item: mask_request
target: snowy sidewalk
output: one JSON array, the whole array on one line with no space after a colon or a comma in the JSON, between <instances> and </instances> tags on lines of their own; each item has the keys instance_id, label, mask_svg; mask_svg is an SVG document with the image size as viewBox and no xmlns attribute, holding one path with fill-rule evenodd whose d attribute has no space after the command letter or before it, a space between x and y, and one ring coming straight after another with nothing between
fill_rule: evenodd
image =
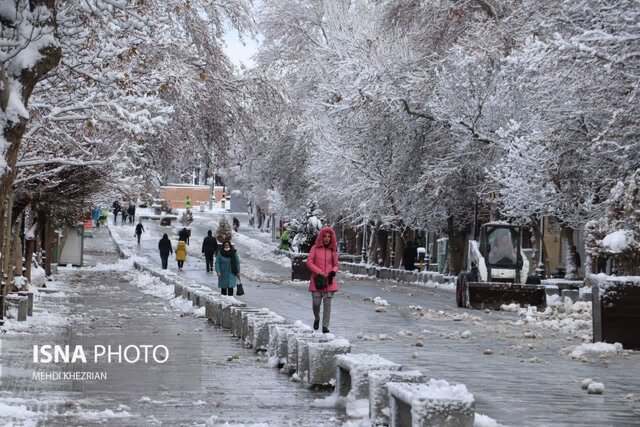
<instances>
[{"instance_id":1,"label":"snowy sidewalk","mask_svg":"<svg viewBox=\"0 0 640 427\"><path fill-rule=\"evenodd\" d=\"M551 314L499 312L457 309L452 292L385 281L358 280L354 277L339 277L341 289L333 302L331 331L352 341L354 352L374 353L412 369L422 370L429 377L464 383L476 397L476 411L507 425L634 425L640 410L640 379L627 373L640 370L640 353L615 350L613 346L600 347L589 344L590 328L590 308L580 304L556 307ZM287 276L288 269L279 264L279 259L271 263L252 253L262 242L253 242L245 235L236 241L242 258L246 295L240 298L250 305L269 308L292 322L299 319L310 325L311 319L311 302L306 284L274 279ZM157 240L165 229L150 223L150 243L136 247L128 226L114 227L114 235L123 245L158 266ZM194 282L216 289L215 276L204 273L204 264L198 257L189 257L184 272L177 275L188 283ZM586 377L605 384L604 395L588 395L579 385ZM190 248L199 253L198 238L209 228L216 230L215 220L209 219L206 224L192 224L195 239ZM247 275L258 280L246 280Z\"/></svg>"},{"instance_id":2,"label":"snowy sidewalk","mask_svg":"<svg viewBox=\"0 0 640 427\"><path fill-rule=\"evenodd\" d=\"M204 308L194 310L190 303L173 297L173 289L147 274L133 270L133 261L118 260L107 230L102 228L94 233L95 238L85 240L86 260L102 263L95 268L62 268L54 283L49 282L48 287L58 292L39 296L35 306L36 312L27 323L9 322L2 336L0 402L0 424L5 425L126 425L220 425L227 423L265 423L276 426L339 425L344 417L340 410L311 407L312 399L325 397L327 392L313 392L268 368L266 358L242 347L239 341L226 332L214 327L203 318ZM103 363L86 368L79 365L36 365L33 361L32 345L81 345L92 349L94 345L165 345L170 351L169 362L144 364ZM36 369L40 371L85 371L107 372L107 379L91 381L51 380L34 380L31 373Z\"/></svg>"}]
</instances>

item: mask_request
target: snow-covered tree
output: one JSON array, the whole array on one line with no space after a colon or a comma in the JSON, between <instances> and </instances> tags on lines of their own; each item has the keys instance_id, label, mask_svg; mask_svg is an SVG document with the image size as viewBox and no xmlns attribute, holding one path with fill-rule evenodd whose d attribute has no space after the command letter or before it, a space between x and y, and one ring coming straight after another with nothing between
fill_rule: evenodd
<instances>
[{"instance_id":1,"label":"snow-covered tree","mask_svg":"<svg viewBox=\"0 0 640 427\"><path fill-rule=\"evenodd\" d=\"M233 230L231 225L224 215L220 220L216 233L216 237L219 242L231 241L233 237Z\"/></svg>"}]
</instances>

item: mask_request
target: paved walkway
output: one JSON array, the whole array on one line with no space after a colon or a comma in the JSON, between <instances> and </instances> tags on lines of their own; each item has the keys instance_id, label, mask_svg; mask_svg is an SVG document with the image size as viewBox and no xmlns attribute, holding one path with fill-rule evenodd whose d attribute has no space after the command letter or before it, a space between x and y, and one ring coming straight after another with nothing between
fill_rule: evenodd
<instances>
[{"instance_id":1,"label":"paved walkway","mask_svg":"<svg viewBox=\"0 0 640 427\"><path fill-rule=\"evenodd\" d=\"M640 375L630 374L640 371L640 352L629 352L594 358L581 362L562 354L562 350L583 343L582 334L572 334L513 324L518 319L513 313L465 310L456 308L452 292L390 282L339 277L341 291L334 300L331 331L349 339L353 344L353 352L377 353L410 369L420 369L432 377L465 384L476 397L476 410L506 425L640 425ZM246 295L240 298L253 306L265 306L292 321L300 319L310 324L312 320L310 298L305 284L289 282L289 270L277 264L267 262L240 238L237 247L241 255L245 276L264 277L261 281L244 279ZM150 222L145 224L148 233L140 248L133 243L131 226L116 226L113 233L123 244L141 256L146 256L151 264L158 265L157 242L162 233L167 232L175 238L177 227L165 228ZM188 281L216 288L215 276L205 274L203 260L191 255L186 264L185 272L178 275ZM189 250L199 254L201 239L208 229L216 230L217 220L204 223L197 222L191 225L193 239ZM589 395L579 387L585 377L605 383L605 395ZM372 300L377 295L389 303L384 312L377 312ZM419 304L423 309L410 308ZM483 354L490 348L492 354Z\"/></svg>"},{"instance_id":2,"label":"paved walkway","mask_svg":"<svg viewBox=\"0 0 640 427\"><path fill-rule=\"evenodd\" d=\"M327 392L309 390L267 366L266 358L242 347L237 339L200 318L171 309L168 298L159 298L142 293L135 285L142 273L101 267L94 269L64 269L49 286L60 291L38 297L34 319L46 316L49 324L32 324L27 335L9 331L2 335L0 401L0 425L113 425L210 425L261 422L276 426L308 426L341 424L345 417L342 410L311 407L312 399L325 397ZM45 344L82 344L84 349L92 349L96 344L113 346L134 344L165 345L170 349L170 360L164 364L96 364L66 366L33 364L32 346ZM106 228L97 231L94 238L85 240L85 262L107 264L118 261ZM61 371L69 370L107 372L107 379L100 381L70 381L34 380L31 375L35 369Z\"/></svg>"}]
</instances>

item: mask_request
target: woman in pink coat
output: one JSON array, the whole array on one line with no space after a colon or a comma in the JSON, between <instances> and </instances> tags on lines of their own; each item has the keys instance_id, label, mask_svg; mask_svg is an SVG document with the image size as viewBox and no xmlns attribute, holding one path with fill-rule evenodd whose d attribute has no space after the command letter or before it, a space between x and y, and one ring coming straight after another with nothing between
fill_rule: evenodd
<instances>
[{"instance_id":1,"label":"woman in pink coat","mask_svg":"<svg viewBox=\"0 0 640 427\"><path fill-rule=\"evenodd\" d=\"M320 320L320 305L324 301L322 328L323 333L328 333L330 320L331 308L331 303L334 293L339 290L337 283L336 275L338 268L337 239L334 231L331 227L325 226L319 233L315 244L312 248L307 259L307 265L312 273L310 281L309 290L312 294L314 321L314 329L318 331Z\"/></svg>"}]
</instances>

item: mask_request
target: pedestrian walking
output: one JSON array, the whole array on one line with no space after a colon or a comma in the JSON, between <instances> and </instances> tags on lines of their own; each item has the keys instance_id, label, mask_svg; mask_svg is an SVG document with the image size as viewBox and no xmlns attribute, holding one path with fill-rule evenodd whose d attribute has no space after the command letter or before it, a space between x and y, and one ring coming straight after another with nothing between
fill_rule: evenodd
<instances>
[{"instance_id":1,"label":"pedestrian walking","mask_svg":"<svg viewBox=\"0 0 640 427\"><path fill-rule=\"evenodd\" d=\"M239 219L234 216L232 220L233 229L236 233L238 231L240 224Z\"/></svg>"},{"instance_id":2,"label":"pedestrian walking","mask_svg":"<svg viewBox=\"0 0 640 427\"><path fill-rule=\"evenodd\" d=\"M135 205L130 203L127 210L127 214L129 218L129 223L133 223L135 218Z\"/></svg>"},{"instance_id":3,"label":"pedestrian walking","mask_svg":"<svg viewBox=\"0 0 640 427\"><path fill-rule=\"evenodd\" d=\"M219 251L216 257L215 268L218 278L218 286L221 290L221 294L224 295L232 296L238 280L240 272L240 260L236 250L231 245L230 241L225 240L222 245L222 250Z\"/></svg>"},{"instance_id":4,"label":"pedestrian walking","mask_svg":"<svg viewBox=\"0 0 640 427\"><path fill-rule=\"evenodd\" d=\"M166 270L168 267L168 259L169 255L173 253L172 246L167 234L165 233L160 241L158 246L162 263L162 269Z\"/></svg>"},{"instance_id":5,"label":"pedestrian walking","mask_svg":"<svg viewBox=\"0 0 640 427\"><path fill-rule=\"evenodd\" d=\"M178 266L179 271L183 271L184 262L186 259L187 255L186 242L182 241L179 241L176 250L175 255L176 253L176 259Z\"/></svg>"},{"instance_id":6,"label":"pedestrian walking","mask_svg":"<svg viewBox=\"0 0 640 427\"><path fill-rule=\"evenodd\" d=\"M181 229L178 235L179 237L179 241L184 241L187 245L189 244L190 236L190 231L185 227L183 227L182 231Z\"/></svg>"},{"instance_id":7,"label":"pedestrian walking","mask_svg":"<svg viewBox=\"0 0 640 427\"><path fill-rule=\"evenodd\" d=\"M289 231L285 228L283 228L283 231L280 237L280 242L279 249L287 251L291 251L291 245L289 239Z\"/></svg>"},{"instance_id":8,"label":"pedestrian walking","mask_svg":"<svg viewBox=\"0 0 640 427\"><path fill-rule=\"evenodd\" d=\"M117 217L120 212L121 208L120 204L117 200L115 201L114 201L112 205L114 217L114 225L117 224Z\"/></svg>"},{"instance_id":9,"label":"pedestrian walking","mask_svg":"<svg viewBox=\"0 0 640 427\"><path fill-rule=\"evenodd\" d=\"M415 264L417 257L417 248L413 241L408 241L404 250L402 260L403 265L405 270L412 271L415 269Z\"/></svg>"},{"instance_id":10,"label":"pedestrian walking","mask_svg":"<svg viewBox=\"0 0 640 427\"><path fill-rule=\"evenodd\" d=\"M214 271L214 258L216 251L217 253L218 245L216 238L212 235L212 231L208 229L207 235L203 241L202 248L202 252L204 255L206 263L206 269L207 273Z\"/></svg>"},{"instance_id":11,"label":"pedestrian walking","mask_svg":"<svg viewBox=\"0 0 640 427\"><path fill-rule=\"evenodd\" d=\"M136 226L135 231L135 235L137 238L137 244L140 245L141 235L145 230L141 222L139 222Z\"/></svg>"},{"instance_id":12,"label":"pedestrian walking","mask_svg":"<svg viewBox=\"0 0 640 427\"><path fill-rule=\"evenodd\" d=\"M319 233L307 259L307 266L312 273L309 286L309 290L312 294L312 305L314 317L313 329L318 331L320 322L320 306L323 305L322 328L323 333L329 333L329 328L331 312L331 304L334 293L339 290L336 277L338 269L337 239L334 231L331 227L325 226Z\"/></svg>"},{"instance_id":13,"label":"pedestrian walking","mask_svg":"<svg viewBox=\"0 0 640 427\"><path fill-rule=\"evenodd\" d=\"M122 216L122 224L124 224L126 223L127 215L127 210L123 208L121 212Z\"/></svg>"}]
</instances>

